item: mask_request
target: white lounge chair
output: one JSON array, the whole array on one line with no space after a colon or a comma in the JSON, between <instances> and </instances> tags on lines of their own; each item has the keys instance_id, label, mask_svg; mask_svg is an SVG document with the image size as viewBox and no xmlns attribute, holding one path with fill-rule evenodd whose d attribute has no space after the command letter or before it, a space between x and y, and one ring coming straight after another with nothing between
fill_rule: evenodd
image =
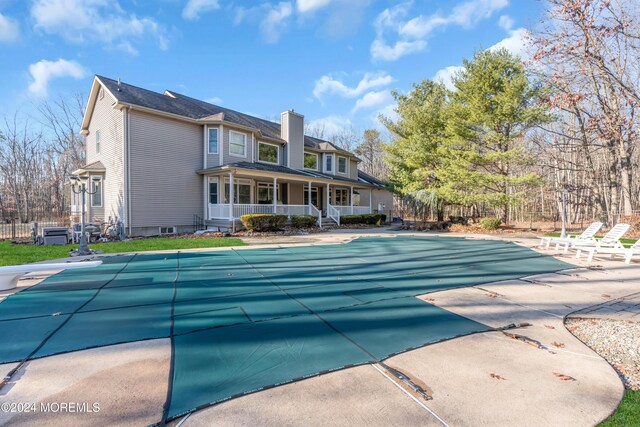
<instances>
[{"instance_id":1,"label":"white lounge chair","mask_svg":"<svg viewBox=\"0 0 640 427\"><path fill-rule=\"evenodd\" d=\"M608 231L603 238L596 241L595 243L591 241L577 241L572 244L571 247L577 250L576 258L580 258L581 254L583 251L588 253L588 261L592 261L593 257L596 252L609 251L620 251L626 248L624 246L620 240L629 229L631 225L627 224L618 224Z\"/></svg>"},{"instance_id":2,"label":"white lounge chair","mask_svg":"<svg viewBox=\"0 0 640 427\"><path fill-rule=\"evenodd\" d=\"M577 247L578 251L577 256L578 258L582 250L588 254L588 261L592 261L594 255L607 254L613 259L617 255L622 255L625 259L625 263L628 264L630 263L633 256L640 254L640 238L634 244L629 247L620 246L612 247L600 247L596 246L592 247Z\"/></svg>"},{"instance_id":3,"label":"white lounge chair","mask_svg":"<svg viewBox=\"0 0 640 427\"><path fill-rule=\"evenodd\" d=\"M575 241L591 241L595 242L596 240L594 236L600 229L604 224L600 222L593 222L579 236L571 237L550 237L546 236L540 237L541 241L540 244L544 249L548 249L552 242L556 244L556 250L558 250L560 245L564 245L565 247L564 252L567 252L569 246Z\"/></svg>"},{"instance_id":4,"label":"white lounge chair","mask_svg":"<svg viewBox=\"0 0 640 427\"><path fill-rule=\"evenodd\" d=\"M89 261L85 262L52 263L20 265L0 267L0 291L9 290L15 288L20 277L26 274L41 271L61 270L70 269L87 268L96 267L102 264L102 261Z\"/></svg>"}]
</instances>

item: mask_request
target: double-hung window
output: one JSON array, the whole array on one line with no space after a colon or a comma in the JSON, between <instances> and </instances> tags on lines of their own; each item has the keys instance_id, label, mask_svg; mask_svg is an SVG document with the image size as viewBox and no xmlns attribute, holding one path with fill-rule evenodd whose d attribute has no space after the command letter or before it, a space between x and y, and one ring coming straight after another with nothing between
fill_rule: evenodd
<instances>
[{"instance_id":1,"label":"double-hung window","mask_svg":"<svg viewBox=\"0 0 640 427\"><path fill-rule=\"evenodd\" d=\"M91 179L91 192L93 193L91 196L91 207L102 207L103 192L102 189L102 177L92 176Z\"/></svg>"},{"instance_id":2,"label":"double-hung window","mask_svg":"<svg viewBox=\"0 0 640 427\"><path fill-rule=\"evenodd\" d=\"M247 139L247 135L239 132L229 131L229 153L234 156L241 157L246 157Z\"/></svg>"},{"instance_id":3,"label":"double-hung window","mask_svg":"<svg viewBox=\"0 0 640 427\"><path fill-rule=\"evenodd\" d=\"M99 154L101 150L101 132L100 130L96 130L95 137L95 146L96 154Z\"/></svg>"},{"instance_id":4,"label":"double-hung window","mask_svg":"<svg viewBox=\"0 0 640 427\"><path fill-rule=\"evenodd\" d=\"M218 184L217 179L211 179L209 182L209 203L212 204L217 204L218 202Z\"/></svg>"},{"instance_id":5,"label":"double-hung window","mask_svg":"<svg viewBox=\"0 0 640 427\"><path fill-rule=\"evenodd\" d=\"M326 154L325 157L325 172L332 172L333 170L333 155L329 154Z\"/></svg>"},{"instance_id":6,"label":"double-hung window","mask_svg":"<svg viewBox=\"0 0 640 427\"><path fill-rule=\"evenodd\" d=\"M218 154L218 128L209 128L208 131L208 153L211 154Z\"/></svg>"},{"instance_id":7,"label":"double-hung window","mask_svg":"<svg viewBox=\"0 0 640 427\"><path fill-rule=\"evenodd\" d=\"M338 156L337 159L337 163L338 163L337 167L338 173L345 174L347 173L347 159L344 157Z\"/></svg>"}]
</instances>

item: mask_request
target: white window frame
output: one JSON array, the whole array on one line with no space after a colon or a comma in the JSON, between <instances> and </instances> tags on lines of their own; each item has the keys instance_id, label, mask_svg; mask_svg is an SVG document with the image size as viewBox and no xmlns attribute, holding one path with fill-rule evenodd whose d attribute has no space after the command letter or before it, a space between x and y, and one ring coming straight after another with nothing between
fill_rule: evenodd
<instances>
[{"instance_id":1,"label":"white window frame","mask_svg":"<svg viewBox=\"0 0 640 427\"><path fill-rule=\"evenodd\" d=\"M240 178L234 178L234 196L239 198L239 186L241 185L250 186L250 200L249 204L255 204L254 189L254 181L250 179ZM223 190L219 190L219 204L228 204L229 202L224 200L229 197L226 187L228 183L230 186L230 181L228 177L225 177L222 184ZM234 204L241 204L243 203L235 202L234 200Z\"/></svg>"},{"instance_id":2,"label":"white window frame","mask_svg":"<svg viewBox=\"0 0 640 427\"><path fill-rule=\"evenodd\" d=\"M349 161L347 157L343 156L337 156L336 163L336 172L344 175L348 175L349 173ZM340 172L339 167L340 162L339 161L340 159L344 159L345 161L345 170L344 172Z\"/></svg>"},{"instance_id":3,"label":"white window frame","mask_svg":"<svg viewBox=\"0 0 640 427\"><path fill-rule=\"evenodd\" d=\"M319 170L320 160L320 156L316 153L305 151L303 155L303 163L304 169L317 171ZM304 156L308 154L316 157L316 168L314 169L305 167L304 164Z\"/></svg>"},{"instance_id":4,"label":"white window frame","mask_svg":"<svg viewBox=\"0 0 640 427\"><path fill-rule=\"evenodd\" d=\"M329 173L334 174L335 166L334 168L335 156L332 154L325 154L323 157L323 169L325 173ZM331 160L331 169L327 169L327 160L330 156Z\"/></svg>"},{"instance_id":5,"label":"white window frame","mask_svg":"<svg viewBox=\"0 0 640 427\"><path fill-rule=\"evenodd\" d=\"M257 151L257 155L256 158L258 162L263 163L278 165L280 164L280 147L279 145L266 142L262 141L258 141ZM276 162L270 162L265 160L261 160L260 157L260 145L265 145L275 147L277 155Z\"/></svg>"},{"instance_id":6,"label":"white window frame","mask_svg":"<svg viewBox=\"0 0 640 427\"><path fill-rule=\"evenodd\" d=\"M236 157L245 158L247 157L247 134L241 132L231 131L230 129L229 134L229 155L232 156ZM244 143L244 154L242 155L234 153L231 151L232 143L231 144L232 138L232 134L240 135L243 137Z\"/></svg>"},{"instance_id":7,"label":"white window frame","mask_svg":"<svg viewBox=\"0 0 640 427\"><path fill-rule=\"evenodd\" d=\"M168 235L177 234L177 226L160 226L159 229L159 235ZM161 231L166 228L165 232ZM170 228L173 231L169 231Z\"/></svg>"},{"instance_id":8,"label":"white window frame","mask_svg":"<svg viewBox=\"0 0 640 427\"><path fill-rule=\"evenodd\" d=\"M211 177L210 176L208 180L207 193L207 199L209 204L220 204L221 196L221 190L219 180L218 178ZM217 200L216 203L211 203L211 184L216 184L217 188L217 191L216 196Z\"/></svg>"},{"instance_id":9,"label":"white window frame","mask_svg":"<svg viewBox=\"0 0 640 427\"><path fill-rule=\"evenodd\" d=\"M96 154L100 154L101 148L101 132L99 128L95 133L95 144Z\"/></svg>"},{"instance_id":10,"label":"white window frame","mask_svg":"<svg viewBox=\"0 0 640 427\"><path fill-rule=\"evenodd\" d=\"M89 180L90 190L92 192L94 192L94 182L99 182L100 188L100 204L95 204L94 199L94 194L91 195L91 207L94 208L102 208L104 203L104 193L103 178L100 176L90 176L88 182Z\"/></svg>"},{"instance_id":11,"label":"white window frame","mask_svg":"<svg viewBox=\"0 0 640 427\"><path fill-rule=\"evenodd\" d=\"M207 146L208 154L219 154L220 146L220 131L218 127L211 127L207 128ZM216 146L216 151L211 151L211 146L210 137L212 129L216 131L216 139L217 137Z\"/></svg>"}]
</instances>

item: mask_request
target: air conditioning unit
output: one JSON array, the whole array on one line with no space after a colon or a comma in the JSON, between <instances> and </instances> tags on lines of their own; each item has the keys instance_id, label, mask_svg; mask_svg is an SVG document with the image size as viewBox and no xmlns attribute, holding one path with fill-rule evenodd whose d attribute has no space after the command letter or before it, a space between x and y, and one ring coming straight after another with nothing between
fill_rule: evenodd
<instances>
[{"instance_id":1,"label":"air conditioning unit","mask_svg":"<svg viewBox=\"0 0 640 427\"><path fill-rule=\"evenodd\" d=\"M62 244L66 244L69 242L69 238L68 229L65 227L46 227L42 229L43 241L44 245Z\"/></svg>"}]
</instances>

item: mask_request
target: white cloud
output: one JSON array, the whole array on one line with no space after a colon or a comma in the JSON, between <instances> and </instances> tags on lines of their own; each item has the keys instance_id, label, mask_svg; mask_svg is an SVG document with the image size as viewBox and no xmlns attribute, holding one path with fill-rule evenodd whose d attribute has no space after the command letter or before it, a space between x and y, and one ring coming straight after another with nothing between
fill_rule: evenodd
<instances>
[{"instance_id":1,"label":"white cloud","mask_svg":"<svg viewBox=\"0 0 640 427\"><path fill-rule=\"evenodd\" d=\"M206 100L204 101L212 104L219 105L223 103L223 99L219 97L211 97L213 98L204 99Z\"/></svg>"},{"instance_id":2,"label":"white cloud","mask_svg":"<svg viewBox=\"0 0 640 427\"><path fill-rule=\"evenodd\" d=\"M297 9L299 13L305 13L312 12L325 7L329 5L332 0L297 0L296 3Z\"/></svg>"},{"instance_id":3,"label":"white cloud","mask_svg":"<svg viewBox=\"0 0 640 427\"><path fill-rule=\"evenodd\" d=\"M352 128L354 123L348 118L343 116L337 115L331 115L326 117L309 121L307 125L308 129L313 129L321 131L325 137L329 135L334 135L341 132L345 129Z\"/></svg>"},{"instance_id":4,"label":"white cloud","mask_svg":"<svg viewBox=\"0 0 640 427\"><path fill-rule=\"evenodd\" d=\"M183 10L182 13L183 18L191 20L197 20L201 14L215 10L220 9L219 0L188 0L188 1Z\"/></svg>"},{"instance_id":5,"label":"white cloud","mask_svg":"<svg viewBox=\"0 0 640 427\"><path fill-rule=\"evenodd\" d=\"M260 24L260 28L267 43L276 43L279 39L285 25L285 21L291 16L293 9L290 2L281 2L277 5L272 6Z\"/></svg>"},{"instance_id":6,"label":"white cloud","mask_svg":"<svg viewBox=\"0 0 640 427\"><path fill-rule=\"evenodd\" d=\"M160 48L164 49L168 48L168 41L160 24L151 17L138 17L123 10L118 3L107 0L34 0L30 11L35 23L35 27L49 34L58 34L67 40L75 43L96 42L105 44L109 47L121 48L131 53L138 52L132 45L131 39L138 40L147 35L156 39Z\"/></svg>"},{"instance_id":7,"label":"white cloud","mask_svg":"<svg viewBox=\"0 0 640 427\"><path fill-rule=\"evenodd\" d=\"M449 66L439 70L434 76L432 80L443 83L449 90L453 90L456 88L453 84L453 77L458 73L463 70L464 70L464 66Z\"/></svg>"},{"instance_id":8,"label":"white cloud","mask_svg":"<svg viewBox=\"0 0 640 427\"><path fill-rule=\"evenodd\" d=\"M403 56L421 51L425 49L427 45L426 41L421 40L411 41L398 41L393 45L389 45L382 39L373 40L370 50L372 57L377 60L394 61Z\"/></svg>"},{"instance_id":9,"label":"white cloud","mask_svg":"<svg viewBox=\"0 0 640 427\"><path fill-rule=\"evenodd\" d=\"M520 28L510 32L510 36L502 40L488 49L493 51L501 48L505 48L512 54L519 57L524 58L527 56L527 46L528 48L527 40L529 33L525 28Z\"/></svg>"},{"instance_id":10,"label":"white cloud","mask_svg":"<svg viewBox=\"0 0 640 427\"><path fill-rule=\"evenodd\" d=\"M408 20L404 20L412 4L408 3L401 4L390 9L386 9L379 14L375 22L376 38L372 43L370 51L374 60L394 61L408 54L423 51L427 47L426 39L434 30L452 25L460 26L467 29L472 28L479 22L490 17L497 11L507 6L510 0L469 0L454 7L449 15L439 13L428 15L419 15ZM399 39L393 43L386 42L386 35L390 32Z\"/></svg>"},{"instance_id":11,"label":"white cloud","mask_svg":"<svg viewBox=\"0 0 640 427\"><path fill-rule=\"evenodd\" d=\"M85 68L77 62L61 59L55 61L41 60L29 66L29 72L33 80L28 87L29 92L34 95L40 97L46 97L48 94L48 85L51 80L57 78L70 77L76 79L83 79L87 74Z\"/></svg>"},{"instance_id":12,"label":"white cloud","mask_svg":"<svg viewBox=\"0 0 640 427\"><path fill-rule=\"evenodd\" d=\"M347 98L354 98L359 96L368 90L381 87L388 85L394 81L393 77L385 73L366 73L355 87L349 87L341 81L334 78L330 75L325 75L316 81L313 91L313 95L318 98L325 94L335 94Z\"/></svg>"},{"instance_id":13,"label":"white cloud","mask_svg":"<svg viewBox=\"0 0 640 427\"><path fill-rule=\"evenodd\" d=\"M11 42L17 40L19 33L19 25L17 21L7 16L0 14L0 42Z\"/></svg>"},{"instance_id":14,"label":"white cloud","mask_svg":"<svg viewBox=\"0 0 640 427\"><path fill-rule=\"evenodd\" d=\"M501 28L507 31L511 30L514 24L514 20L510 17L507 15L501 15L499 19L498 24Z\"/></svg>"},{"instance_id":15,"label":"white cloud","mask_svg":"<svg viewBox=\"0 0 640 427\"><path fill-rule=\"evenodd\" d=\"M383 90L381 91L372 91L367 93L361 98L356 101L355 105L352 110L352 114L361 109L369 109L385 104L389 104L393 98L391 94L388 90Z\"/></svg>"}]
</instances>

